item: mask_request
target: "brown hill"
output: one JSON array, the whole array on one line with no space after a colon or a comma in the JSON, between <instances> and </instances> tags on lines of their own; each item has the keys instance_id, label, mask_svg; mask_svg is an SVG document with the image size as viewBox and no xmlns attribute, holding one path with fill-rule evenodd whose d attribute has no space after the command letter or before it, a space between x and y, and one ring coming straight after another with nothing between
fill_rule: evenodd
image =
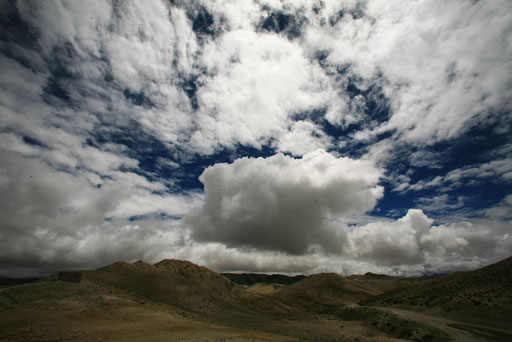
<instances>
[{"instance_id":1,"label":"brown hill","mask_svg":"<svg viewBox=\"0 0 512 342\"><path fill-rule=\"evenodd\" d=\"M371 273L367 273L363 275L353 275L346 277L359 287L366 290L374 295L379 295L392 290L418 281L425 280L425 278L415 277L402 277L390 276L378 274Z\"/></svg>"},{"instance_id":2,"label":"brown hill","mask_svg":"<svg viewBox=\"0 0 512 342\"><path fill-rule=\"evenodd\" d=\"M246 289L248 292L255 293L263 295L268 295L272 294L286 286L287 285L279 284L275 284L269 283L271 284L263 283L257 283L247 287Z\"/></svg>"},{"instance_id":3,"label":"brown hill","mask_svg":"<svg viewBox=\"0 0 512 342\"><path fill-rule=\"evenodd\" d=\"M365 300L363 304L413 308L417 310L428 311L441 310L450 316L464 321L484 323L500 326L509 326L512 315L512 257L502 261L474 271L457 272L443 277L415 282L403 287L395 289L373 298Z\"/></svg>"},{"instance_id":4,"label":"brown hill","mask_svg":"<svg viewBox=\"0 0 512 342\"><path fill-rule=\"evenodd\" d=\"M193 282L207 287L218 294L224 295L227 293L234 295L238 298L242 295L242 289L225 277L205 267L196 265L188 261L170 259L166 259L154 265L154 267L159 270L176 273Z\"/></svg>"},{"instance_id":5,"label":"brown hill","mask_svg":"<svg viewBox=\"0 0 512 342\"><path fill-rule=\"evenodd\" d=\"M297 300L330 306L358 302L356 301L368 298L375 294L351 280L334 273L322 273L309 276L298 282L278 290L274 294L274 296L282 299Z\"/></svg>"},{"instance_id":6,"label":"brown hill","mask_svg":"<svg viewBox=\"0 0 512 342\"><path fill-rule=\"evenodd\" d=\"M234 284L228 279L204 267L199 266L187 261L167 259L154 265L150 265L140 261L133 264L122 262L118 262L96 270L83 272L83 281L110 286L126 290L154 301L173 305L190 311L206 313L214 311L221 311L227 308L234 308L239 306L240 302L247 294L242 288Z\"/></svg>"}]
</instances>

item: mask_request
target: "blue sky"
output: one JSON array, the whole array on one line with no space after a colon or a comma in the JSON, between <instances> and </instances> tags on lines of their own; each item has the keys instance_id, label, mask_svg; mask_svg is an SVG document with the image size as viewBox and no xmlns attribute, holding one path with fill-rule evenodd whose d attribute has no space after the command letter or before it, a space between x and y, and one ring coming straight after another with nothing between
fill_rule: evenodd
<instances>
[{"instance_id":1,"label":"blue sky","mask_svg":"<svg viewBox=\"0 0 512 342\"><path fill-rule=\"evenodd\" d=\"M202 1L44 1L0 1L0 158L0 188L4 200L0 206L0 274L12 276L40 275L62 269L93 268L120 260L156 262L164 258L187 259L218 271L305 273L331 271L348 274L369 272L406 275L442 272L479 267L509 256L512 245L512 188L511 87L512 45L510 40L512 5L507 1L453 1L446 3L388 1Z\"/></svg>"}]
</instances>

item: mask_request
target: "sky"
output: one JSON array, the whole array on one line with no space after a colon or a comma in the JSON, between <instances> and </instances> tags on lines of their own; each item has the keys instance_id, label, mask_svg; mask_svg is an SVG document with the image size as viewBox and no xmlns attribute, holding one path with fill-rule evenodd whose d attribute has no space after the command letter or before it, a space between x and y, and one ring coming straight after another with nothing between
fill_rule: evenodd
<instances>
[{"instance_id":1,"label":"sky","mask_svg":"<svg viewBox=\"0 0 512 342\"><path fill-rule=\"evenodd\" d=\"M258 272L296 274L335 272L345 275L369 272L397 275L431 274L478 268L512 255L512 2L507 0L399 1L280 0L58 1L0 1L0 275L14 277L39 276L65 269L92 269L121 260L155 262L168 258L189 260L219 272Z\"/></svg>"}]
</instances>

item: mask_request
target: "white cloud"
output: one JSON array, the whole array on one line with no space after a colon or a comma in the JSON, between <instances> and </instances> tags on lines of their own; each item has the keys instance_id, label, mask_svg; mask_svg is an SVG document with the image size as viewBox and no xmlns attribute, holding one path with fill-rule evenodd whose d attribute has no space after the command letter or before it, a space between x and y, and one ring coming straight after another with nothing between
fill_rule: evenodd
<instances>
[{"instance_id":1,"label":"white cloud","mask_svg":"<svg viewBox=\"0 0 512 342\"><path fill-rule=\"evenodd\" d=\"M289 132L279 136L277 144L278 150L284 152L288 152L296 156L301 156L318 149L327 149L331 144L331 139L319 129L313 123L305 121L297 121L292 126Z\"/></svg>"},{"instance_id":2,"label":"white cloud","mask_svg":"<svg viewBox=\"0 0 512 342\"><path fill-rule=\"evenodd\" d=\"M246 1L221 0L216 2L208 1L202 1L202 5L204 6L217 17L218 16L226 20L229 30L237 30L244 29L242 30L253 29L259 20L261 13L259 4L254 1Z\"/></svg>"},{"instance_id":3,"label":"white cloud","mask_svg":"<svg viewBox=\"0 0 512 342\"><path fill-rule=\"evenodd\" d=\"M57 1L38 6L23 2L18 3L23 19L29 21L40 33L37 43L41 46L40 56L51 62L36 73L30 72L33 83L25 82L33 87L34 80L38 79L38 96L45 93L44 86L52 76L52 68L65 68L69 76L61 86L71 99L74 104L64 109L62 114L73 120L65 126L90 124L88 128L97 122L95 115L99 115L104 121L120 125L136 121L162 140L174 143L187 138L192 124L189 99L181 88L182 77L186 78L196 71L194 67L198 47L195 36L183 10L175 8L171 11L166 3L159 1L151 1L142 5L137 2L123 2L114 6L104 2L92 2L86 6ZM135 105L125 98L125 90L143 96L156 107L150 108ZM66 111L78 112L81 114L72 116ZM25 48L24 54L30 54L30 49ZM54 115L56 107L50 109ZM24 115L31 114L25 110ZM105 80L111 78L110 83Z\"/></svg>"},{"instance_id":4,"label":"white cloud","mask_svg":"<svg viewBox=\"0 0 512 342\"><path fill-rule=\"evenodd\" d=\"M368 9L369 14L377 18L375 43L380 40L384 51L378 49L378 67L382 68L393 88L387 90L395 97L395 112L389 122L384 125L382 129L398 129L406 132L405 138L415 141L436 141L456 137L464 127L476 117L486 118L497 108L504 108L510 100L511 92L502 72L510 67L510 58L512 47L503 34L512 28L505 9L512 10L510 2L482 2L474 4L463 2L452 2L441 5L430 3L410 3L404 8L397 2L395 8L389 9L381 3L376 2L371 4ZM391 10L403 16L393 22L390 17Z\"/></svg>"},{"instance_id":5,"label":"white cloud","mask_svg":"<svg viewBox=\"0 0 512 342\"><path fill-rule=\"evenodd\" d=\"M58 43L70 41L80 62L73 65L73 72L82 78L82 87L109 97L116 111L148 128L161 139L201 153L213 153L218 146L234 147L239 143L258 147L286 134L295 135L290 117L293 113L320 107L328 108L326 118L331 124L342 125L366 121L363 98L359 95L350 100L344 91L349 75L362 90L376 82L391 100L391 118L377 126L371 124L353 136L366 139L379 132L396 130L398 139L426 144L455 137L469 124L489 118L493 110L506 108L511 96L504 70L508 70L512 48L504 34L511 27L506 15L511 10L509 2L475 3L453 2L439 6L428 3L335 2L326 0L321 7L313 2L261 2L292 15L309 17L302 28L304 37L291 41L279 35L253 31L266 13L257 3L224 1L202 3L226 31L200 45L183 8L170 8L162 2L152 1L146 4L127 2L113 9L100 1L86 6L55 1L40 7L21 2L20 13L42 32L39 41L48 55ZM195 77L205 71L198 94L200 112L192 114L188 98L180 87L183 77ZM124 100L122 92L125 88L144 94L156 108L135 108ZM309 59L319 50L330 51L326 63L332 67L325 71ZM105 101L83 96L80 100L90 109L106 111ZM99 85L108 70L119 88L103 89ZM350 65L347 75L338 75L330 69L336 65ZM346 14L333 26L329 24L343 10ZM373 158L385 158L385 153L375 152ZM292 153L305 153L309 149L300 149ZM395 143L389 143L384 149L392 149ZM316 6L319 12L316 16L311 8ZM109 64L97 59L106 58Z\"/></svg>"},{"instance_id":6,"label":"white cloud","mask_svg":"<svg viewBox=\"0 0 512 342\"><path fill-rule=\"evenodd\" d=\"M427 144L456 137L469 126L476 122L495 119L494 112L506 108L510 111L511 88L505 70L510 69L512 45L507 35L512 25L509 18L512 8L509 1L483 1L475 3L456 1L440 4L429 2L391 2L369 1L361 6L365 15L355 19L350 15L345 15L332 27L315 24L307 27L304 45L311 49L331 51L326 63L350 66L349 75L362 78L357 84L363 89L376 82L391 100L392 111L390 119L374 129L358 132L357 137L366 139L378 133L396 130L396 138L403 141L422 144ZM347 112L338 112L339 118L329 117L332 123L345 121L344 117L362 119ZM333 6L343 7L330 2L321 12L326 20L333 11ZM375 158L387 158L382 153L374 153Z\"/></svg>"},{"instance_id":7,"label":"white cloud","mask_svg":"<svg viewBox=\"0 0 512 342\"><path fill-rule=\"evenodd\" d=\"M226 33L216 41L212 42L204 48L201 61L214 76L203 78L204 85L197 94L201 107L201 114L197 121L200 128L191 141L207 150L218 145L231 147L238 143L259 147L282 134L287 132L293 114L313 109L323 105L326 99L323 93L328 85L321 69L307 59L301 47L276 34L258 33L246 30L237 30Z\"/></svg>"}]
</instances>

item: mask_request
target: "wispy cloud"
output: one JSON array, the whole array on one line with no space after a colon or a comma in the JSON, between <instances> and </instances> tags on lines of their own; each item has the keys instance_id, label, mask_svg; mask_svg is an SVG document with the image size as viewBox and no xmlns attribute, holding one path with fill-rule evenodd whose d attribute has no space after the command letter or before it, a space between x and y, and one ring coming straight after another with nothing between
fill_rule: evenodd
<instances>
[{"instance_id":1,"label":"wispy cloud","mask_svg":"<svg viewBox=\"0 0 512 342\"><path fill-rule=\"evenodd\" d=\"M455 169L442 176L437 176L431 179L421 180L413 184L409 184L410 178L404 177L398 179L399 182L393 190L402 192L411 191L419 191L427 189L438 188L442 191L448 191L465 186L477 185L485 182L494 181L503 182L512 180L512 159L500 159L485 163L474 165L469 165L462 168Z\"/></svg>"}]
</instances>

